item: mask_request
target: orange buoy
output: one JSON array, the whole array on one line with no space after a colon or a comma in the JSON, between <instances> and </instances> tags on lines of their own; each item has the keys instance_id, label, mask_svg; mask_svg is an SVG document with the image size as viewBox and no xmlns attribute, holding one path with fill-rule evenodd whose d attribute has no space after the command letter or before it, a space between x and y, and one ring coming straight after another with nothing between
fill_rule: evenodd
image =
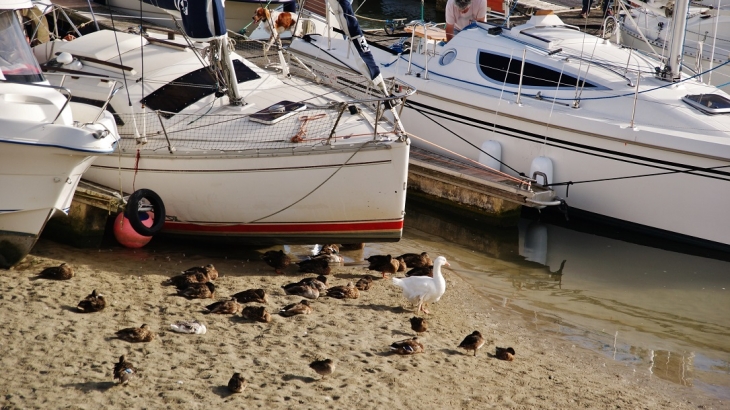
<instances>
[{"instance_id":1,"label":"orange buoy","mask_svg":"<svg viewBox=\"0 0 730 410\"><path fill-rule=\"evenodd\" d=\"M129 219L124 216L124 213L119 213L114 222L113 232L116 239L119 243L125 247L134 249L143 247L153 238L150 236L145 236L141 235L135 231L130 222ZM153 220L152 214L148 212L140 212L139 215L142 224L148 227L152 226Z\"/></svg>"}]
</instances>

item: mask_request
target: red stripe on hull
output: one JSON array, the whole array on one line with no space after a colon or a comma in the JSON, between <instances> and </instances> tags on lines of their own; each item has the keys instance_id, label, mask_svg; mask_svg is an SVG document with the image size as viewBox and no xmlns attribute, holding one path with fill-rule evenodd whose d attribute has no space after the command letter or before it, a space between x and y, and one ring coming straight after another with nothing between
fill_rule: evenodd
<instances>
[{"instance_id":1,"label":"red stripe on hull","mask_svg":"<svg viewBox=\"0 0 730 410\"><path fill-rule=\"evenodd\" d=\"M168 233L209 234L235 235L240 234L248 235L257 234L264 234L268 236L276 233L285 234L338 233L371 233L381 231L401 231L404 223L402 219L395 221L353 222L329 223L276 224L222 224L218 225L175 222L166 222L163 231Z\"/></svg>"}]
</instances>

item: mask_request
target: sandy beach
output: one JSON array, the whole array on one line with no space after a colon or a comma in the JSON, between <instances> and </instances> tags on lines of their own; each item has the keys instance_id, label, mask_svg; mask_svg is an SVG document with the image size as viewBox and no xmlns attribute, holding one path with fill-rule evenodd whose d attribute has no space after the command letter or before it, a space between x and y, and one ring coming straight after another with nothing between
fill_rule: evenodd
<instances>
[{"instance_id":1,"label":"sandy beach","mask_svg":"<svg viewBox=\"0 0 730 410\"><path fill-rule=\"evenodd\" d=\"M419 338L425 346L425 353L402 357L389 352L390 343L415 336L408 322L414 311L390 280L378 280L355 301L322 297L312 302L313 314L286 318L273 313L302 298L285 295L280 286L314 274L296 274L296 266L291 266L280 276L256 257L264 250L240 252L231 257L214 257L118 248L94 250L72 248L42 239L23 263L8 271L0 271L0 342L3 353L0 362L0 408L105 408L110 406L132 408L324 408L459 409L463 408L566 409L713 409L728 408L728 404L685 387L637 374L628 366L559 338L533 331L520 314L492 303L449 269L444 270L448 288L441 301L430 307L429 330ZM264 288L270 296L266 306L273 316L271 323L248 322L238 315L205 315L202 307L248 288ZM161 282L187 268L213 263L220 273L215 299L189 300L175 295L175 289ZM132 344L114 337L117 330L137 326L147 323L158 336L153 342ZM142 371L126 386L114 382L111 372L120 354ZM101 312L85 314L76 312L76 304L94 289L106 296L108 306ZM69 281L37 279L40 270L65 262L73 265L76 275ZM368 273L363 265L333 268L330 285L343 285ZM181 334L170 331L170 323L195 318L208 326L206 335ZM480 330L487 342L475 357L456 347L472 331ZM308 366L311 361L325 358L334 359L337 371L323 379ZM225 386L234 372L240 372L249 384L241 394L230 394ZM515 360L509 363L490 356L497 346L515 348ZM362 251L350 251L352 259L362 258Z\"/></svg>"}]
</instances>

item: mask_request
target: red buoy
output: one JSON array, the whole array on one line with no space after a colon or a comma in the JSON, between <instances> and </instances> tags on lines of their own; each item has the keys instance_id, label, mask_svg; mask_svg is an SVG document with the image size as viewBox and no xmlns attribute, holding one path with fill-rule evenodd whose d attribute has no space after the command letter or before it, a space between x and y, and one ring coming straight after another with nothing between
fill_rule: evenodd
<instances>
[{"instance_id":1,"label":"red buoy","mask_svg":"<svg viewBox=\"0 0 730 410\"><path fill-rule=\"evenodd\" d=\"M113 232L116 239L119 243L125 247L134 249L143 247L153 238L150 236L145 236L141 235L135 231L130 222L124 215L124 213L119 213L114 222ZM148 212L140 212L139 215L142 224L148 227L152 226L153 222L152 214Z\"/></svg>"}]
</instances>

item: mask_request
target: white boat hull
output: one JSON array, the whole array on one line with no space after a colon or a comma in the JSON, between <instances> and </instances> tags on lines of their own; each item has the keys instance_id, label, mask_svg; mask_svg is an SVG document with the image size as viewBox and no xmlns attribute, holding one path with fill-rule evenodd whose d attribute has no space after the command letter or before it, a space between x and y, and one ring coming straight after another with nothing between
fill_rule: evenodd
<instances>
[{"instance_id":1,"label":"white boat hull","mask_svg":"<svg viewBox=\"0 0 730 410\"><path fill-rule=\"evenodd\" d=\"M309 243L328 240L359 242L368 241L397 241L401 236L404 215L409 142L391 142L368 147L324 147L293 154L291 150L282 150L266 155L244 155L213 153L144 156L135 168L135 158L130 156L99 158L85 175L86 180L117 188L121 177L122 190L128 192L142 188L152 189L163 199L168 217L161 233L175 235L228 237L260 243ZM364 198L362 192L374 193Z\"/></svg>"},{"instance_id":2,"label":"white boat hull","mask_svg":"<svg viewBox=\"0 0 730 410\"><path fill-rule=\"evenodd\" d=\"M56 211L67 212L69 203L82 174L88 169L94 157L82 152L53 147L41 147L34 145L0 142L0 192L4 192L0 197L0 268L9 268L30 252L46 223ZM30 160L34 166L27 166Z\"/></svg>"}]
</instances>

